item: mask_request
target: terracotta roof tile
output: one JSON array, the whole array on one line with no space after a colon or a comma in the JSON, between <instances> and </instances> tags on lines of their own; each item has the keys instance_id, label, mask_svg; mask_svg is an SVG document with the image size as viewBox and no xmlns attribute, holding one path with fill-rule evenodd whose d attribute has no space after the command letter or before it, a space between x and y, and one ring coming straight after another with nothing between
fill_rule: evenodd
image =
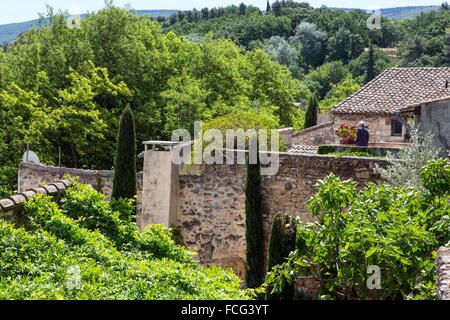
<instances>
[{"instance_id":1,"label":"terracotta roof tile","mask_svg":"<svg viewBox=\"0 0 450 320\"><path fill-rule=\"evenodd\" d=\"M392 68L386 70L373 80L363 87L353 95L343 101L330 111L334 114L392 114L397 110L412 105L448 96L450 96L450 89L445 87L448 80L450 88L450 67L441 67L439 68Z\"/></svg>"},{"instance_id":2,"label":"terracotta roof tile","mask_svg":"<svg viewBox=\"0 0 450 320\"><path fill-rule=\"evenodd\" d=\"M298 145L293 145L290 147L288 152L294 154L309 154L313 155L317 154L318 147L316 146Z\"/></svg>"}]
</instances>

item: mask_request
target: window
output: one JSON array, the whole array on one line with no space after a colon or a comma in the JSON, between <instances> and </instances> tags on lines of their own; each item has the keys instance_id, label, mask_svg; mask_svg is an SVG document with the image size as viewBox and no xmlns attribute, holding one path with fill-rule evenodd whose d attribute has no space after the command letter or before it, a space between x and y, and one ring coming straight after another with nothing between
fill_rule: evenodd
<instances>
[{"instance_id":1,"label":"window","mask_svg":"<svg viewBox=\"0 0 450 320\"><path fill-rule=\"evenodd\" d=\"M391 135L394 136L402 136L403 130L403 126L401 122L397 120L392 120L391 125Z\"/></svg>"}]
</instances>

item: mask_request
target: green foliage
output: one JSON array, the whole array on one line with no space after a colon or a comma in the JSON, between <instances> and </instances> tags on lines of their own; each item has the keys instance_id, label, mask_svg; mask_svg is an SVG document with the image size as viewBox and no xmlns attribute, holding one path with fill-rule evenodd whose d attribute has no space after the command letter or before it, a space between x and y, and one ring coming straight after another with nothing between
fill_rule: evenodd
<instances>
[{"instance_id":1,"label":"green foliage","mask_svg":"<svg viewBox=\"0 0 450 320\"><path fill-rule=\"evenodd\" d=\"M335 152L336 150L335 146L323 145L319 145L317 151L318 154L323 155Z\"/></svg>"},{"instance_id":2,"label":"green foliage","mask_svg":"<svg viewBox=\"0 0 450 320\"><path fill-rule=\"evenodd\" d=\"M422 168L431 160L435 160L439 158L439 151L435 146L433 141L434 135L430 132L421 132L420 128L414 128L411 132L411 143L409 147L401 150L398 154L394 155L392 153L388 153L386 158L390 163L388 167L384 168L377 166L375 171L381 175L381 176L387 184L398 187L403 186L408 186L416 188L422 188L421 181L421 176Z\"/></svg>"},{"instance_id":3,"label":"green foliage","mask_svg":"<svg viewBox=\"0 0 450 320\"><path fill-rule=\"evenodd\" d=\"M0 198L5 198L10 196L14 193L8 189L4 187L0 186Z\"/></svg>"},{"instance_id":4,"label":"green foliage","mask_svg":"<svg viewBox=\"0 0 450 320\"><path fill-rule=\"evenodd\" d=\"M246 282L248 288L256 288L260 286L264 280L264 247L263 245L264 241L263 219L261 205L261 178L259 158L258 156L258 164L247 164L247 176L245 188L245 192L246 198L245 202L246 224L246 243L247 249L246 253L247 263L247 271Z\"/></svg>"},{"instance_id":5,"label":"green foliage","mask_svg":"<svg viewBox=\"0 0 450 320\"><path fill-rule=\"evenodd\" d=\"M350 62L348 66L350 71L355 79L362 79L362 83L366 79L369 63L370 58L369 56L369 52L363 52L360 56ZM393 66L392 62L389 56L385 54L377 47L373 46L374 64L373 66L374 76L376 76L386 69Z\"/></svg>"},{"instance_id":6,"label":"green foliage","mask_svg":"<svg viewBox=\"0 0 450 320\"><path fill-rule=\"evenodd\" d=\"M17 167L28 142L31 149L37 152L43 162L51 165L57 162L60 147L63 166L96 169L112 169L118 129L117 120L127 104L131 105L136 121L136 140L170 139L173 129L186 128L192 131L194 121L211 119L250 108L267 110L280 119L281 126L291 126L297 118L294 103L298 95L300 85L287 68L272 60L261 50L245 53L231 41L205 36L201 43L193 43L171 32L164 33L159 23L115 7L110 6L84 18L79 29L68 29L64 15L48 11L49 23L26 32L0 54L0 184L14 190ZM289 22L268 15L269 20L276 20L290 28ZM245 17L251 17L254 10L247 6ZM262 37L255 33L252 37Z\"/></svg>"},{"instance_id":7,"label":"green foliage","mask_svg":"<svg viewBox=\"0 0 450 320\"><path fill-rule=\"evenodd\" d=\"M273 220L269 241L268 262L268 270L269 272L277 265L284 263L287 259L291 252L295 250L296 238L296 222L291 216L279 214ZM288 285L283 288L283 292L279 294L271 294L272 288L266 288L267 291L266 298L274 300L292 300L294 295L294 285Z\"/></svg>"},{"instance_id":8,"label":"green foliage","mask_svg":"<svg viewBox=\"0 0 450 320\"><path fill-rule=\"evenodd\" d=\"M328 93L332 88L332 84L337 84L344 80L348 75L349 72L347 67L341 62L329 62L331 63L326 63L317 68L306 75L304 80L306 85L311 92L316 94L319 100L324 99Z\"/></svg>"},{"instance_id":9,"label":"green foliage","mask_svg":"<svg viewBox=\"0 0 450 320\"><path fill-rule=\"evenodd\" d=\"M65 206L75 212L76 219L71 218L48 197L37 196L26 204L25 211L30 220L32 230L28 232L23 229L18 229L0 220L0 299L51 299L116 300L211 299L249 299L247 292L240 290L240 280L231 273L216 267L204 268L190 258L190 254L173 242L171 235L163 226L157 225L151 226L143 232L132 229L129 239L137 239L139 246L134 242L120 248L115 246L117 240L104 235L106 229L111 230L111 225L104 225L105 216L117 217L107 210L108 203L89 186L76 185L69 189L69 195L64 200ZM92 230L94 220L98 220L99 230ZM86 214L79 210L84 207ZM97 206L102 209L91 208ZM126 224L126 220L119 223ZM82 195L88 193L87 197Z\"/></svg>"},{"instance_id":10,"label":"green foliage","mask_svg":"<svg viewBox=\"0 0 450 320\"><path fill-rule=\"evenodd\" d=\"M342 81L337 84L332 84L331 89L326 95L324 100L320 101L319 108L322 113L325 113L329 111L338 104L356 92L360 89L360 85L353 78L351 74L348 74Z\"/></svg>"},{"instance_id":11,"label":"green foliage","mask_svg":"<svg viewBox=\"0 0 450 320\"><path fill-rule=\"evenodd\" d=\"M350 180L344 181L332 174L316 184L318 192L308 203L308 208L319 221L312 223L299 225L297 247L290 256L287 262L276 267L265 281L278 292L299 275L311 275L321 281L321 295L334 299L433 299L436 295L435 251L450 240L448 214L450 209L448 161L440 160L428 164L423 171L423 178L428 189L424 191L404 186L398 187L370 184L360 192L357 191L357 184ZM367 270L368 266L379 266L381 273L381 289L369 290L367 286L368 275Z\"/></svg>"},{"instance_id":12,"label":"green foliage","mask_svg":"<svg viewBox=\"0 0 450 320\"><path fill-rule=\"evenodd\" d=\"M367 66L367 70L365 79L365 83L367 83L371 81L375 78L376 74L375 67L375 61L373 44L370 44L369 48Z\"/></svg>"},{"instance_id":13,"label":"green foliage","mask_svg":"<svg viewBox=\"0 0 450 320\"><path fill-rule=\"evenodd\" d=\"M131 108L127 105L120 119L119 131L117 141L117 147L115 159L112 198L116 200L121 198L126 199L134 198L137 194L136 167L136 139L134 117Z\"/></svg>"}]
</instances>

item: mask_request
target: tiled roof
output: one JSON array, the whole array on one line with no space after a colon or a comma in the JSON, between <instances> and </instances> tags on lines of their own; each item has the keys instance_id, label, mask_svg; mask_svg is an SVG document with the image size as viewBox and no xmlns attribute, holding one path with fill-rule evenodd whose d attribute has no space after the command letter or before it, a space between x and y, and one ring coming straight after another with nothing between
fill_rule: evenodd
<instances>
[{"instance_id":1,"label":"tiled roof","mask_svg":"<svg viewBox=\"0 0 450 320\"><path fill-rule=\"evenodd\" d=\"M450 89L445 87L448 80L448 87L450 87L450 67L443 67L441 68L392 68L386 70L372 81L367 84L353 95L346 99L331 110L332 114L393 114L395 111L408 106L448 96L450 96Z\"/></svg>"},{"instance_id":2,"label":"tiled roof","mask_svg":"<svg viewBox=\"0 0 450 320\"><path fill-rule=\"evenodd\" d=\"M316 146L298 145L292 145L289 149L289 151L287 152L294 154L317 154L318 147Z\"/></svg>"}]
</instances>

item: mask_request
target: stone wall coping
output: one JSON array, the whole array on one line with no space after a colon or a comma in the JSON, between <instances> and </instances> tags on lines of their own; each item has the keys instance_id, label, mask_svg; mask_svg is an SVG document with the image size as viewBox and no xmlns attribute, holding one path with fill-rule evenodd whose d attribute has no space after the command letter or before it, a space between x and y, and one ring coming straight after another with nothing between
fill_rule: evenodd
<instances>
[{"instance_id":1,"label":"stone wall coping","mask_svg":"<svg viewBox=\"0 0 450 320\"><path fill-rule=\"evenodd\" d=\"M100 176L108 177L112 175L114 171L106 170L101 170L81 169L75 168L59 167L30 163L23 162L18 165L22 168L27 168L31 169L36 170L42 169L49 173L66 173L72 176L82 176L89 175L89 176L93 175L100 174Z\"/></svg>"},{"instance_id":2,"label":"stone wall coping","mask_svg":"<svg viewBox=\"0 0 450 320\"><path fill-rule=\"evenodd\" d=\"M319 129L320 129L332 126L334 123L334 121L330 121L322 124L318 125L308 128L302 130L298 132L292 134L293 137L297 137L305 134L310 133Z\"/></svg>"},{"instance_id":3,"label":"stone wall coping","mask_svg":"<svg viewBox=\"0 0 450 320\"><path fill-rule=\"evenodd\" d=\"M103 177L109 178L113 176L113 170L99 170L83 169L62 167L58 167L40 164L28 163L22 162L19 166L24 169L41 170L51 174L53 173L60 174L67 174L74 177L81 176L79 177L88 176L94 176L98 174ZM70 180L64 179L57 182L58 183L63 183L67 188L70 184ZM143 176L143 171L137 173L138 176Z\"/></svg>"},{"instance_id":4,"label":"stone wall coping","mask_svg":"<svg viewBox=\"0 0 450 320\"><path fill-rule=\"evenodd\" d=\"M45 196L55 196L65 191L71 184L69 180L61 180L56 182L36 188L33 188L24 192L20 192L13 195L7 198L0 199L0 212L5 211L15 211L21 208L25 203L31 199L37 194L41 194Z\"/></svg>"}]
</instances>

